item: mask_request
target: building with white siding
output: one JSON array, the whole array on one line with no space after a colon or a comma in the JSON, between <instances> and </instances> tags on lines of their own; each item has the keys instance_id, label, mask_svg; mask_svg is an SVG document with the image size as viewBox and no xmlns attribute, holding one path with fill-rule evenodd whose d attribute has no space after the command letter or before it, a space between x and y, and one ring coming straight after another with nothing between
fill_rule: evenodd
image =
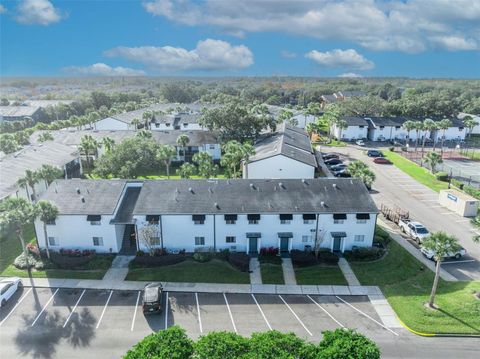
<instances>
[{"instance_id":1,"label":"building with white siding","mask_svg":"<svg viewBox=\"0 0 480 359\"><path fill-rule=\"evenodd\" d=\"M312 249L316 246L342 252L357 247L371 247L378 210L362 182L355 179L340 179L320 178L316 179L256 180L245 179L227 180L149 180L144 181L112 180L59 180L52 184L42 198L55 203L59 210L59 215L55 222L47 225L47 237L51 249L94 249L100 252L130 252L147 249L140 238L143 226L152 225L158 229L157 247L172 251L220 250L225 249L255 254L263 247L278 247L282 251ZM35 226L41 248L45 245L42 223L37 220Z\"/></svg>"},{"instance_id":2,"label":"building with white siding","mask_svg":"<svg viewBox=\"0 0 480 359\"><path fill-rule=\"evenodd\" d=\"M355 117L343 117L342 119L346 121L347 125L347 128L341 129L333 123L331 130L334 137L340 140L349 140L366 139L368 136L368 123L364 118L360 117Z\"/></svg>"}]
</instances>

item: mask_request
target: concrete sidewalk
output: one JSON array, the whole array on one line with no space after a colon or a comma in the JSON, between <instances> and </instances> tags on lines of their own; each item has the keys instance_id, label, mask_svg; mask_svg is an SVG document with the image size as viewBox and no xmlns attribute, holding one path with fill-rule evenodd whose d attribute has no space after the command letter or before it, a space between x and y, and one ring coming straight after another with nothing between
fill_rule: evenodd
<instances>
[{"instance_id":1,"label":"concrete sidewalk","mask_svg":"<svg viewBox=\"0 0 480 359\"><path fill-rule=\"evenodd\" d=\"M350 286L360 286L360 283L350 266L344 257L340 258L338 264L347 282Z\"/></svg>"}]
</instances>

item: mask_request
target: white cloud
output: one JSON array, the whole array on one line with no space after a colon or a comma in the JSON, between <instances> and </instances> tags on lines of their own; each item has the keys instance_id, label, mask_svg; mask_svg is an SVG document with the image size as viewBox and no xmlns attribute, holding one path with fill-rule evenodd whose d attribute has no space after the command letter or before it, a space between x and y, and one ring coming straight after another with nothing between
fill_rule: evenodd
<instances>
[{"instance_id":1,"label":"white cloud","mask_svg":"<svg viewBox=\"0 0 480 359\"><path fill-rule=\"evenodd\" d=\"M315 50L308 52L305 56L310 59L314 61L315 63L329 67L345 68L350 69L365 70L369 70L374 68L374 63L363 56L353 49L342 50L340 49L335 49L330 51L322 52Z\"/></svg>"},{"instance_id":2,"label":"white cloud","mask_svg":"<svg viewBox=\"0 0 480 359\"><path fill-rule=\"evenodd\" d=\"M474 50L478 48L478 42L472 39L466 39L462 37L458 36L442 36L440 37L435 37L431 40L440 47L450 51L469 50Z\"/></svg>"},{"instance_id":3,"label":"white cloud","mask_svg":"<svg viewBox=\"0 0 480 359\"><path fill-rule=\"evenodd\" d=\"M347 73L343 73L337 76L337 77L344 78L359 78L363 77L362 75L355 73L349 72Z\"/></svg>"},{"instance_id":4,"label":"white cloud","mask_svg":"<svg viewBox=\"0 0 480 359\"><path fill-rule=\"evenodd\" d=\"M285 50L283 51L281 51L281 57L287 59L292 59L297 57L297 54L296 53Z\"/></svg>"},{"instance_id":5,"label":"white cloud","mask_svg":"<svg viewBox=\"0 0 480 359\"><path fill-rule=\"evenodd\" d=\"M253 32L282 32L318 38L322 40L350 41L365 48L376 50L397 50L405 52L419 52L439 45L434 37L451 36L475 40L478 46L480 39L480 1L462 0L407 0L403 1L371 0L298 0L294 2L279 0L238 0L234 1L216 0L205 0L201 2L192 0L145 0L142 6L154 16L160 16L176 22L192 26L204 25L217 27L226 34L241 36ZM473 46L459 46L457 50L471 50Z\"/></svg>"},{"instance_id":6,"label":"white cloud","mask_svg":"<svg viewBox=\"0 0 480 359\"><path fill-rule=\"evenodd\" d=\"M243 69L253 64L253 55L249 48L243 45L234 46L227 42L219 40L208 39L198 42L196 48L189 50L182 48L169 46L159 47L148 46L136 47L118 47L105 51L105 56L116 57L120 57L146 65L152 68L164 71L205 71L228 70Z\"/></svg>"},{"instance_id":7,"label":"white cloud","mask_svg":"<svg viewBox=\"0 0 480 359\"><path fill-rule=\"evenodd\" d=\"M58 22L65 16L60 9L54 7L52 3L48 0L22 0L19 4L16 9L16 14L15 18L17 22L24 24L35 25L47 25Z\"/></svg>"},{"instance_id":8,"label":"white cloud","mask_svg":"<svg viewBox=\"0 0 480 359\"><path fill-rule=\"evenodd\" d=\"M0 4L0 14L2 14L6 12L7 10L4 6Z\"/></svg>"},{"instance_id":9,"label":"white cloud","mask_svg":"<svg viewBox=\"0 0 480 359\"><path fill-rule=\"evenodd\" d=\"M142 70L138 70L129 68L121 67L112 67L103 63L96 63L89 66L72 66L64 68L63 70L69 73L79 75L102 76L142 76L146 73Z\"/></svg>"}]
</instances>

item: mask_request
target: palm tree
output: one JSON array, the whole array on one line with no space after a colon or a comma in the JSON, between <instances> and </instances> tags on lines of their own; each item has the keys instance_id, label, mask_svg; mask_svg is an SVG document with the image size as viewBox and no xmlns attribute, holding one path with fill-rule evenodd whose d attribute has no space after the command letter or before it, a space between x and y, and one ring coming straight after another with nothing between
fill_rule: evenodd
<instances>
[{"instance_id":1,"label":"palm tree","mask_svg":"<svg viewBox=\"0 0 480 359\"><path fill-rule=\"evenodd\" d=\"M328 132L329 138L329 142L331 142L332 129L330 128L340 119L341 113L341 112L337 105L333 104L334 105L328 105L326 110L324 114L319 118L324 121L328 124L329 128Z\"/></svg>"},{"instance_id":2,"label":"palm tree","mask_svg":"<svg viewBox=\"0 0 480 359\"><path fill-rule=\"evenodd\" d=\"M372 185L376 178L375 175L369 168L366 164L360 161L354 161L350 163L349 163L347 167L347 170L350 175L355 178L361 179L368 189L370 189Z\"/></svg>"},{"instance_id":3,"label":"palm tree","mask_svg":"<svg viewBox=\"0 0 480 359\"><path fill-rule=\"evenodd\" d=\"M429 307L434 308L434 302L439 280L441 263L443 260L449 253L457 251L460 247L456 238L445 233L440 231L433 233L423 240L422 244L423 248L433 252L433 257L436 262L436 267L434 280L429 301L428 303Z\"/></svg>"},{"instance_id":4,"label":"palm tree","mask_svg":"<svg viewBox=\"0 0 480 359\"><path fill-rule=\"evenodd\" d=\"M183 179L188 179L192 177L196 172L196 166L190 163L183 163L177 170L177 174Z\"/></svg>"},{"instance_id":5,"label":"palm tree","mask_svg":"<svg viewBox=\"0 0 480 359\"><path fill-rule=\"evenodd\" d=\"M37 203L36 208L36 214L43 223L44 237L47 256L50 259L49 244L47 230L47 224L55 221L58 216L59 212L57 207L52 203L48 201L42 200Z\"/></svg>"},{"instance_id":6,"label":"palm tree","mask_svg":"<svg viewBox=\"0 0 480 359\"><path fill-rule=\"evenodd\" d=\"M415 152L417 152L418 144L419 134L423 129L423 123L420 121L414 121L415 126L414 128L416 132L415 147Z\"/></svg>"},{"instance_id":7,"label":"palm tree","mask_svg":"<svg viewBox=\"0 0 480 359\"><path fill-rule=\"evenodd\" d=\"M79 146L80 151L86 156L87 165L90 169L91 168L90 163L90 155L94 156L96 155L99 144L95 138L92 137L94 136L89 135L85 135L81 138L81 142Z\"/></svg>"},{"instance_id":8,"label":"palm tree","mask_svg":"<svg viewBox=\"0 0 480 359\"><path fill-rule=\"evenodd\" d=\"M423 156L425 144L428 132L432 133L437 127L435 121L434 121L431 119L425 119L423 123L423 129L425 132L424 136L423 134L422 145L422 152L421 150L422 156Z\"/></svg>"},{"instance_id":9,"label":"palm tree","mask_svg":"<svg viewBox=\"0 0 480 359\"><path fill-rule=\"evenodd\" d=\"M135 130L138 130L140 123L141 125L141 120L138 118L134 118L131 123L135 126Z\"/></svg>"},{"instance_id":10,"label":"palm tree","mask_svg":"<svg viewBox=\"0 0 480 359\"><path fill-rule=\"evenodd\" d=\"M47 188L55 179L62 177L64 173L63 172L62 170L54 166L43 164L39 171L39 178L44 180Z\"/></svg>"},{"instance_id":11,"label":"palm tree","mask_svg":"<svg viewBox=\"0 0 480 359\"><path fill-rule=\"evenodd\" d=\"M438 164L443 162L442 157L441 155L435 152L428 152L424 158L425 162L429 164L431 169L431 171L434 175L436 171L436 167Z\"/></svg>"},{"instance_id":12,"label":"palm tree","mask_svg":"<svg viewBox=\"0 0 480 359\"><path fill-rule=\"evenodd\" d=\"M152 131L144 129L143 129L139 131L138 131L136 135L138 137L146 139L152 138L152 135L153 137Z\"/></svg>"},{"instance_id":13,"label":"palm tree","mask_svg":"<svg viewBox=\"0 0 480 359\"><path fill-rule=\"evenodd\" d=\"M443 131L441 141L441 155L443 155L443 150L445 138L445 134L447 129L451 127L452 123L449 119L444 119L437 123L437 127L438 129Z\"/></svg>"},{"instance_id":14,"label":"palm tree","mask_svg":"<svg viewBox=\"0 0 480 359\"><path fill-rule=\"evenodd\" d=\"M341 119L337 119L336 123L335 121L335 126L338 128L339 132L339 136L338 141L341 141L342 137L342 130L346 129L348 128L348 124L345 120Z\"/></svg>"},{"instance_id":15,"label":"palm tree","mask_svg":"<svg viewBox=\"0 0 480 359\"><path fill-rule=\"evenodd\" d=\"M9 197L0 203L0 223L3 228L13 227L21 243L27 265L29 268L28 258L28 254L24 238L24 234L23 231L25 226L33 222L35 217L35 207L23 198ZM37 240L37 246L38 244L38 238Z\"/></svg>"},{"instance_id":16,"label":"palm tree","mask_svg":"<svg viewBox=\"0 0 480 359\"><path fill-rule=\"evenodd\" d=\"M407 132L407 141L405 142L409 143L410 141L410 132L416 128L416 126L415 122L411 120L408 120L403 123L403 127Z\"/></svg>"},{"instance_id":17,"label":"palm tree","mask_svg":"<svg viewBox=\"0 0 480 359\"><path fill-rule=\"evenodd\" d=\"M106 153L110 153L114 147L115 145L115 140L109 137L105 137L102 139L102 143Z\"/></svg>"},{"instance_id":18,"label":"palm tree","mask_svg":"<svg viewBox=\"0 0 480 359\"><path fill-rule=\"evenodd\" d=\"M185 149L186 145L190 142L190 140L189 136L185 134L182 134L178 136L176 140L176 143L181 146L182 150L183 158L184 163L186 159Z\"/></svg>"},{"instance_id":19,"label":"palm tree","mask_svg":"<svg viewBox=\"0 0 480 359\"><path fill-rule=\"evenodd\" d=\"M160 145L157 151L157 152L156 156L158 160L163 162L166 168L167 176L168 180L170 177L168 176L170 176L169 172L172 158L177 154L175 147L169 145Z\"/></svg>"},{"instance_id":20,"label":"palm tree","mask_svg":"<svg viewBox=\"0 0 480 359\"><path fill-rule=\"evenodd\" d=\"M25 188L27 192L27 197L28 195L28 188L29 186L32 190L32 199L31 197L32 202L36 202L36 195L35 184L37 184L38 183L40 179L39 172L30 170L26 170L25 172L25 176L19 179L18 179L17 183L21 188Z\"/></svg>"},{"instance_id":21,"label":"palm tree","mask_svg":"<svg viewBox=\"0 0 480 359\"><path fill-rule=\"evenodd\" d=\"M474 127L478 125L479 123L472 118L472 117L468 115L464 117L463 122L465 126L469 129L469 132L468 137L470 138L471 135Z\"/></svg>"},{"instance_id":22,"label":"palm tree","mask_svg":"<svg viewBox=\"0 0 480 359\"><path fill-rule=\"evenodd\" d=\"M151 121L153 118L154 117L153 112L149 111L145 111L142 115L142 119L144 120L144 125L145 129L149 129Z\"/></svg>"},{"instance_id":23,"label":"palm tree","mask_svg":"<svg viewBox=\"0 0 480 359\"><path fill-rule=\"evenodd\" d=\"M89 126L90 124L90 128L96 128L96 123L100 118L100 114L94 110L87 115Z\"/></svg>"},{"instance_id":24,"label":"palm tree","mask_svg":"<svg viewBox=\"0 0 480 359\"><path fill-rule=\"evenodd\" d=\"M305 128L307 132L308 133L310 138L312 138L312 136L316 131L316 124L312 122L311 122L307 124Z\"/></svg>"}]
</instances>

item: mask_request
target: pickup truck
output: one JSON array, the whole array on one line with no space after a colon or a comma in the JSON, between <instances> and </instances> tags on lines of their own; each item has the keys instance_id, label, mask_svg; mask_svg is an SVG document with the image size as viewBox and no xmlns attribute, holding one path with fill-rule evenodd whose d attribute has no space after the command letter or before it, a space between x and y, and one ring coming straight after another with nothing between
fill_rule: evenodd
<instances>
[{"instance_id":1,"label":"pickup truck","mask_svg":"<svg viewBox=\"0 0 480 359\"><path fill-rule=\"evenodd\" d=\"M406 234L415 240L418 244L422 243L423 239L427 237L430 234L428 230L422 224L418 222L414 222L408 219L400 219L398 224L402 231L402 232Z\"/></svg>"},{"instance_id":2,"label":"pickup truck","mask_svg":"<svg viewBox=\"0 0 480 359\"><path fill-rule=\"evenodd\" d=\"M461 246L458 250L447 253L444 257L445 258L453 258L458 259L462 257L466 254L466 250L462 247ZM433 260L434 258L434 251L425 249L423 246L420 250L428 259Z\"/></svg>"}]
</instances>

